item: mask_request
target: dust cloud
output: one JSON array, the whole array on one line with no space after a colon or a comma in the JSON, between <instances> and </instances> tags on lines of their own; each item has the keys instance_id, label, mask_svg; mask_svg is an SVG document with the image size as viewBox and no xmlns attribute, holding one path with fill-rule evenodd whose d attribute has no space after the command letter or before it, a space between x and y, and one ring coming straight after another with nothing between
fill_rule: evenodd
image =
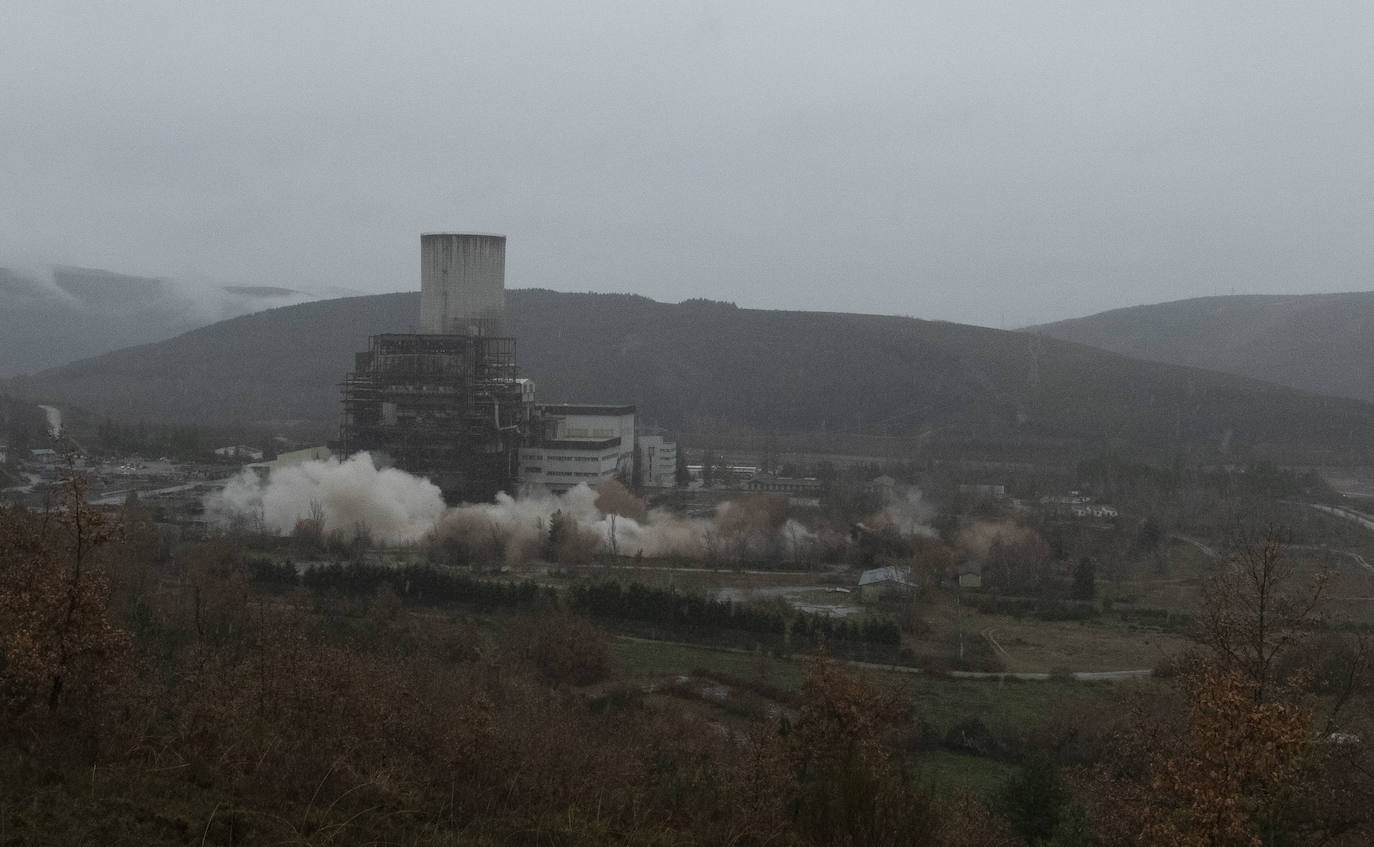
<instances>
[{"instance_id":1,"label":"dust cloud","mask_svg":"<svg viewBox=\"0 0 1374 847\"><path fill-rule=\"evenodd\" d=\"M986 557L995 544L1010 546L1035 543L1041 537L1034 529L1010 520L994 521L981 520L971 522L963 527L955 541L958 547L980 558Z\"/></svg>"},{"instance_id":2,"label":"dust cloud","mask_svg":"<svg viewBox=\"0 0 1374 847\"><path fill-rule=\"evenodd\" d=\"M225 488L206 497L206 515L213 525L227 528L243 527L275 534L290 534L301 520L318 520L324 534L340 534L350 539L365 530L373 539L386 544L413 544L424 538L444 515L446 507L438 487L423 479L393 468L378 469L368 453L362 452L343 460L311 461L274 470L266 484L251 470L245 470L229 482Z\"/></svg>"},{"instance_id":3,"label":"dust cloud","mask_svg":"<svg viewBox=\"0 0 1374 847\"><path fill-rule=\"evenodd\" d=\"M876 522L890 527L902 536L915 537L937 537L938 533L930 524L936 513L936 509L926 502L920 489L912 486L898 489L887 501Z\"/></svg>"},{"instance_id":4,"label":"dust cloud","mask_svg":"<svg viewBox=\"0 0 1374 847\"><path fill-rule=\"evenodd\" d=\"M393 468L378 469L369 453L359 453L345 460L312 461L273 471L267 482L246 470L205 500L208 520L217 527L247 529L282 535L291 533L301 521L318 521L322 535L350 539L362 533L383 545L440 544L452 539L499 549L505 562L527 561L540 555L549 536L549 528L556 519L581 546L628 556L704 559L775 555L797 557L821 542L817 534L789 516L785 499L761 495L747 495L720 505L707 517L683 517L662 509L649 509L616 481L605 482L593 490L584 484L557 495L538 489L518 498L500 493L494 502L447 507L438 488L427 480Z\"/></svg>"}]
</instances>

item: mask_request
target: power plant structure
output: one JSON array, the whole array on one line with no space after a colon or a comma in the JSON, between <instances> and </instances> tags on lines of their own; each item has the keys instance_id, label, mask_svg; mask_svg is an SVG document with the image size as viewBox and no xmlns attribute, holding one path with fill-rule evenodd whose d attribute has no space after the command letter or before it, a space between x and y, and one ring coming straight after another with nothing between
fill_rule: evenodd
<instances>
[{"instance_id":1,"label":"power plant structure","mask_svg":"<svg viewBox=\"0 0 1374 847\"><path fill-rule=\"evenodd\" d=\"M523 483L559 492L581 483L592 485L612 477L630 478L637 458L634 405L535 405L534 383L520 377L515 338L505 335L504 236L442 233L421 235L421 310L418 333L390 333L370 336L368 350L356 354L354 367L341 384L343 413L338 446L343 455L369 450L380 462L429 479L439 487L449 502L484 502Z\"/></svg>"},{"instance_id":2,"label":"power plant structure","mask_svg":"<svg viewBox=\"0 0 1374 847\"><path fill-rule=\"evenodd\" d=\"M343 411L340 440L344 455L367 450L404 471L429 477L450 501L483 501L512 486L518 465L518 450L528 436L534 386L519 378L515 339L504 335L504 235L422 234L421 239L421 333L373 335L367 351L356 353L354 369L342 383Z\"/></svg>"},{"instance_id":3,"label":"power plant structure","mask_svg":"<svg viewBox=\"0 0 1374 847\"><path fill-rule=\"evenodd\" d=\"M505 311L504 273L506 237L498 235L464 234L423 234L421 238L421 313L419 329L422 334L504 337Z\"/></svg>"}]
</instances>

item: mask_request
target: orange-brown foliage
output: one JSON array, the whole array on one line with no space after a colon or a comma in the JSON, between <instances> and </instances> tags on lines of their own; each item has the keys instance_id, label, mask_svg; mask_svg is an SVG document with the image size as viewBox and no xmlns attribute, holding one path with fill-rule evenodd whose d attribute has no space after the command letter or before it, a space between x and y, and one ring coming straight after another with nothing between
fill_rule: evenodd
<instances>
[{"instance_id":1,"label":"orange-brown foliage","mask_svg":"<svg viewBox=\"0 0 1374 847\"><path fill-rule=\"evenodd\" d=\"M1299 586L1278 532L1271 529L1262 538L1231 553L1206 586L1202 641L1207 650L1190 656L1176 675L1174 688L1154 697L1139 697L1113 738L1112 750L1086 792L1103 841L1108 844L1255 845L1274 843L1368 844L1371 818L1367 801L1355 798L1370 789L1370 763L1361 743L1342 745L1325 738L1314 717L1315 699L1307 691L1305 673L1283 678L1276 672L1286 651L1306 640L1322 581Z\"/></svg>"},{"instance_id":2,"label":"orange-brown foliage","mask_svg":"<svg viewBox=\"0 0 1374 847\"><path fill-rule=\"evenodd\" d=\"M881 689L824 656L810 661L797 725L789 734L788 750L796 781L791 790L795 827L808 843L834 845L870 845L934 843L937 821L928 796L914 790L891 755L893 731L908 717L905 702L893 692Z\"/></svg>"},{"instance_id":3,"label":"orange-brown foliage","mask_svg":"<svg viewBox=\"0 0 1374 847\"><path fill-rule=\"evenodd\" d=\"M126 636L108 618L109 587L106 575L95 559L95 551L114 537L115 529L101 512L84 504L84 481L74 476L63 483L61 507L35 514L18 509L0 509L0 696L9 728L18 729L46 714L50 716L64 710L98 705L100 694L115 683L129 642Z\"/></svg>"}]
</instances>

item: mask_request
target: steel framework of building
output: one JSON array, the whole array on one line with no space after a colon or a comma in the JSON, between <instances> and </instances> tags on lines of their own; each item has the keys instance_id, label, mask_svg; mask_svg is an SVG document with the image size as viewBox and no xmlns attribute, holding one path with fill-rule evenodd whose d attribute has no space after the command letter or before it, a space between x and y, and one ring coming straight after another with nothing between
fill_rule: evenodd
<instances>
[{"instance_id":1,"label":"steel framework of building","mask_svg":"<svg viewBox=\"0 0 1374 847\"><path fill-rule=\"evenodd\" d=\"M431 478L451 503L488 501L499 491L509 489L516 474L518 449L528 429L530 410L518 378L515 338L478 335L386 334L370 337L368 351L356 354L355 368L342 382L343 419L339 434L344 455L364 450L384 455L395 467Z\"/></svg>"}]
</instances>

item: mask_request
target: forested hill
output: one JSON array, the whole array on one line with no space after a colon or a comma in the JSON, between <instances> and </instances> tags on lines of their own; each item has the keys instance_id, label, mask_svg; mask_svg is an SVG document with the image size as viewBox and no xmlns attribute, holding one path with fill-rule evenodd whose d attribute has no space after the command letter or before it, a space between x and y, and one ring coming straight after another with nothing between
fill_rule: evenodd
<instances>
[{"instance_id":1,"label":"forested hill","mask_svg":"<svg viewBox=\"0 0 1374 847\"><path fill-rule=\"evenodd\" d=\"M1134 360L1075 344L1013 332L886 316L752 310L701 300L669 305L630 295L569 294L538 290L508 292L510 318L524 373L536 380L541 400L638 403L643 418L669 428L798 432L839 431L928 437L936 442L1018 443L1243 453L1251 447L1300 444L1344 452L1374 445L1374 405L1307 394L1235 376ZM418 314L418 293L327 300L277 309L210 325L171 340L84 360L38 375L26 391L34 396L75 403L127 420L215 423L302 419L328 424L338 421L338 384L371 333L412 330Z\"/></svg>"},{"instance_id":2,"label":"forested hill","mask_svg":"<svg viewBox=\"0 0 1374 847\"><path fill-rule=\"evenodd\" d=\"M1209 297L1115 310L1091 316L1034 327L1027 330L1140 358L1212 369L1276 382L1303 390L1374 401L1374 292L1281 296L1246 295Z\"/></svg>"}]
</instances>

